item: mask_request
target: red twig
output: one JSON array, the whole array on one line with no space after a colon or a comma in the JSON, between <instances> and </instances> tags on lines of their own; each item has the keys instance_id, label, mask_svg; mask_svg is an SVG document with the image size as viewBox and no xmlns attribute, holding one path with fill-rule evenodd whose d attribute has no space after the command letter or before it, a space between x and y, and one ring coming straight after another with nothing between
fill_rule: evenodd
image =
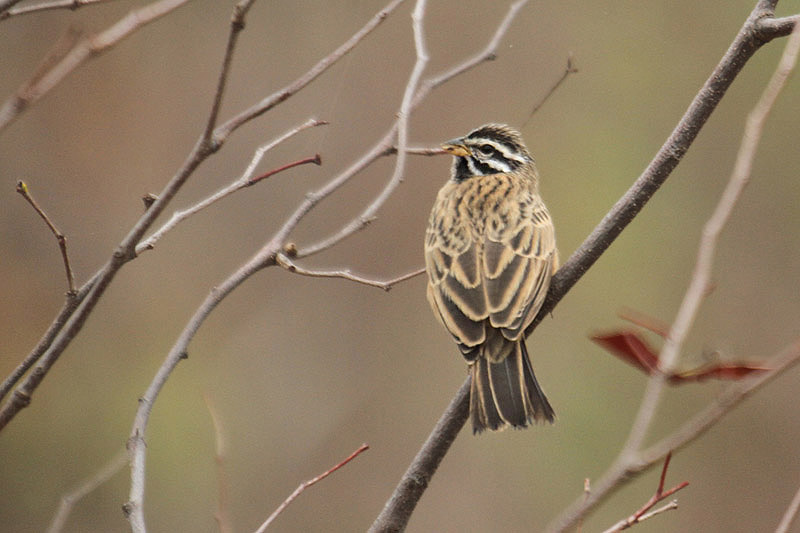
<instances>
[{"instance_id":1,"label":"red twig","mask_svg":"<svg viewBox=\"0 0 800 533\"><path fill-rule=\"evenodd\" d=\"M280 513L307 488L319 482L347 464L363 452L369 449L369 445L365 443L342 461L325 472L315 477L300 484L295 490L267 519L259 528L255 533L263 533Z\"/></svg>"},{"instance_id":2,"label":"red twig","mask_svg":"<svg viewBox=\"0 0 800 533\"><path fill-rule=\"evenodd\" d=\"M273 175L300 165L312 163L317 165L321 165L321 156L317 153L314 157L310 157L286 164L277 168L271 170L261 175L250 179L246 182L246 186L250 186Z\"/></svg>"},{"instance_id":3,"label":"red twig","mask_svg":"<svg viewBox=\"0 0 800 533\"><path fill-rule=\"evenodd\" d=\"M689 482L685 481L665 491L664 490L666 475L671 458L671 451L666 456L663 465L658 487L656 492L641 508L627 518L620 521L603 533L612 533L625 530L663 510L667 510L677 508L677 503L671 504L659 510L648 513L656 504L664 500L673 494L689 485Z\"/></svg>"}]
</instances>

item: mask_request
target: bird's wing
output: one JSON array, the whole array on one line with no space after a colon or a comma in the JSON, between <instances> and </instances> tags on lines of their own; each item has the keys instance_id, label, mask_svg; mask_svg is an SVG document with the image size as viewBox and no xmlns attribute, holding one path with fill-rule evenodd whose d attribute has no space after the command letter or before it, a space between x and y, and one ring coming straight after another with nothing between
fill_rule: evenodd
<instances>
[{"instance_id":1,"label":"bird's wing","mask_svg":"<svg viewBox=\"0 0 800 533\"><path fill-rule=\"evenodd\" d=\"M483 247L482 267L487 309L491 326L502 329L504 337L510 340L517 340L536 315L544 300L557 259L554 230L551 218L541 201L535 201L527 206L523 203L521 210L530 212L515 218L510 216L507 224L489 232Z\"/></svg>"},{"instance_id":2,"label":"bird's wing","mask_svg":"<svg viewBox=\"0 0 800 533\"><path fill-rule=\"evenodd\" d=\"M517 341L542 304L548 286L555 254L555 242L552 222L546 208L535 195L522 193L522 200L509 203L510 209L494 210L487 218L483 236L476 235L471 228L465 228L463 220L454 219L446 203L446 195L441 195L432 212L426 236L425 257L428 276L428 299L435 312L460 345L465 355L470 359L477 355L469 349L485 342L504 344L503 338ZM486 330L487 325L502 331L502 336Z\"/></svg>"}]
</instances>

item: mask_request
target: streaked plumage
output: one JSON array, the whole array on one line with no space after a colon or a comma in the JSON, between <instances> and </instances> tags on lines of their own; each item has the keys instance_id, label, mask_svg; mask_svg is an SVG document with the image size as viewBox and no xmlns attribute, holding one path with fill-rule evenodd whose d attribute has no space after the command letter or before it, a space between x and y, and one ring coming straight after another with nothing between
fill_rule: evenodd
<instances>
[{"instance_id":1,"label":"streaked plumage","mask_svg":"<svg viewBox=\"0 0 800 533\"><path fill-rule=\"evenodd\" d=\"M460 138L444 144L443 148L455 156L451 178L440 191L430 216L425 243L425 254L428 283L427 295L434 312L453 336L470 367L472 379L470 409L474 433L508 426L525 427L532 421L553 421L554 413L534 375L524 342L524 331L542 306L553 272L559 267L552 220L539 195L537 171L519 133L505 125L487 124Z\"/></svg>"}]
</instances>

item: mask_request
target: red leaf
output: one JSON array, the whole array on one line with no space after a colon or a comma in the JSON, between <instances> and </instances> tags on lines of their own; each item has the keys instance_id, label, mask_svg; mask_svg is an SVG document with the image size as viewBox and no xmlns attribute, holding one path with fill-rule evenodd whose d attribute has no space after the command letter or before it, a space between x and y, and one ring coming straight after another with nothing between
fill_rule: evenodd
<instances>
[{"instance_id":1,"label":"red leaf","mask_svg":"<svg viewBox=\"0 0 800 533\"><path fill-rule=\"evenodd\" d=\"M653 374L658 368L658 360L657 355L641 337L637 332L627 331L620 331L607 334L597 334L590 337L593 341L600 345L613 354L643 371L649 375Z\"/></svg>"},{"instance_id":2,"label":"red leaf","mask_svg":"<svg viewBox=\"0 0 800 533\"><path fill-rule=\"evenodd\" d=\"M669 377L670 381L677 383L696 381L702 381L710 379L740 380L755 372L760 372L769 371L771 368L760 366L754 366L746 364L727 364L721 363L717 364L706 365L692 370L676 373Z\"/></svg>"}]
</instances>

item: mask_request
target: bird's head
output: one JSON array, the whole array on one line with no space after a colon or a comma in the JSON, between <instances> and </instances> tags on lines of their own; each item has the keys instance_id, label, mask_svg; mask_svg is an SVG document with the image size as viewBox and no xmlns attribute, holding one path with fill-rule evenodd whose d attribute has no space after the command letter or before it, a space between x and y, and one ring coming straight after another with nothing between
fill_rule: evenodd
<instances>
[{"instance_id":1,"label":"bird's head","mask_svg":"<svg viewBox=\"0 0 800 533\"><path fill-rule=\"evenodd\" d=\"M443 150L455 156L452 179L459 181L472 177L503 173L509 173L533 163L533 159L525 146L521 136L517 131L506 125L498 124L486 124L470 132L466 136L451 140L442 145Z\"/></svg>"}]
</instances>

